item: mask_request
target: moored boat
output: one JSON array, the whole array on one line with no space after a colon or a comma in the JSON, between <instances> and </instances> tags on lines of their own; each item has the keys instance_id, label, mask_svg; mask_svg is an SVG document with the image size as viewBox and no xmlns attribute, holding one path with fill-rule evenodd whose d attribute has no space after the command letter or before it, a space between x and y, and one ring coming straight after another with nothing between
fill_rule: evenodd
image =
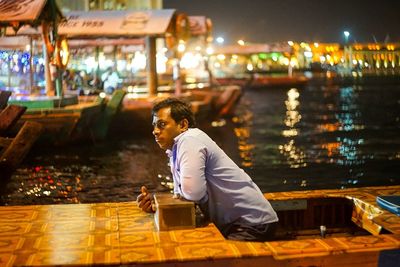
<instances>
[{"instance_id":1,"label":"moored boat","mask_svg":"<svg viewBox=\"0 0 400 267\"><path fill-rule=\"evenodd\" d=\"M253 76L249 82L246 86L246 88L263 88L268 87L272 88L277 87L289 87L287 86L299 87L303 86L307 84L309 80L310 79L302 75L295 75L291 76L287 75L280 75L276 76L268 75L253 75Z\"/></svg>"},{"instance_id":2,"label":"moored boat","mask_svg":"<svg viewBox=\"0 0 400 267\"><path fill-rule=\"evenodd\" d=\"M181 99L190 103L193 112L199 124L205 123L209 123L220 118L233 115L236 106L242 94L241 88L237 86L223 86L225 87L188 89L179 95L177 95L171 90L160 93L155 96L149 96L146 94L128 93L122 101L121 111L112 123L112 131L117 134L126 133L141 135L151 133L151 109L155 101L168 97L176 97Z\"/></svg>"},{"instance_id":3,"label":"moored boat","mask_svg":"<svg viewBox=\"0 0 400 267\"><path fill-rule=\"evenodd\" d=\"M86 102L82 99L78 100L78 96L71 96L62 98L36 97L31 96L25 99L16 99L9 101L17 105L28 106L27 110L18 123L16 129L20 128L22 123L26 121L32 121L40 123L44 126L44 130L39 142L54 145L61 145L86 140L100 140L106 137L111 120L118 110L125 93L120 90L116 90L109 100L101 97L89 98Z\"/></svg>"},{"instance_id":4,"label":"moored boat","mask_svg":"<svg viewBox=\"0 0 400 267\"><path fill-rule=\"evenodd\" d=\"M309 78L303 75L295 75L291 76L287 75L273 75L253 74L245 77L237 77L239 78L234 77L216 78L216 82L221 85L235 85L240 86L243 88L251 89L256 88L270 88L291 87L289 86L297 87L301 87L305 85L309 82Z\"/></svg>"},{"instance_id":5,"label":"moored boat","mask_svg":"<svg viewBox=\"0 0 400 267\"><path fill-rule=\"evenodd\" d=\"M226 240L213 224L192 229L158 231L155 226L155 219L153 215L142 212L135 202L61 205L0 207L0 238L6 245L0 256L5 265L66 266L112 265L137 266L332 266L378 266L378 260L384 256L387 251L400 250L400 217L380 208L376 203L376 197L380 195L400 195L400 186L383 186L339 190L321 190L271 193L265 194L278 211L280 218L280 226L278 230L278 239L270 242L243 242Z\"/></svg>"},{"instance_id":6,"label":"moored boat","mask_svg":"<svg viewBox=\"0 0 400 267\"><path fill-rule=\"evenodd\" d=\"M234 114L235 108L239 101L242 95L242 91L240 86L232 85L227 85L225 86L220 86L211 88L201 89L195 89L189 91L191 98L192 107L195 107L198 101L200 104L209 103L210 107L203 113L203 117L213 120L219 119L223 117L231 116Z\"/></svg>"}]
</instances>

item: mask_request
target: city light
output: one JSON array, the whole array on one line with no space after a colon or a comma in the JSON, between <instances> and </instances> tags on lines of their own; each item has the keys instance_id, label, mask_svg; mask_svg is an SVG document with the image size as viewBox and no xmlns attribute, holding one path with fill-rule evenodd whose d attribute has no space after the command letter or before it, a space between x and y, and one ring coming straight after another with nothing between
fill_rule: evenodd
<instances>
[{"instance_id":1,"label":"city light","mask_svg":"<svg viewBox=\"0 0 400 267\"><path fill-rule=\"evenodd\" d=\"M216 41L218 44L223 44L225 40L224 39L223 37L218 37L217 36Z\"/></svg>"},{"instance_id":2,"label":"city light","mask_svg":"<svg viewBox=\"0 0 400 267\"><path fill-rule=\"evenodd\" d=\"M214 49L211 47L207 47L206 50L207 55L210 55L214 53Z\"/></svg>"},{"instance_id":3,"label":"city light","mask_svg":"<svg viewBox=\"0 0 400 267\"><path fill-rule=\"evenodd\" d=\"M349 39L350 33L349 31L348 31L344 31L343 33L345 37L345 41L347 44Z\"/></svg>"},{"instance_id":4,"label":"city light","mask_svg":"<svg viewBox=\"0 0 400 267\"><path fill-rule=\"evenodd\" d=\"M182 53L183 52L185 51L186 47L184 43L182 42L180 42L178 46L177 50Z\"/></svg>"},{"instance_id":5,"label":"city light","mask_svg":"<svg viewBox=\"0 0 400 267\"><path fill-rule=\"evenodd\" d=\"M237 43L242 46L245 45L245 44L244 40L238 40Z\"/></svg>"}]
</instances>

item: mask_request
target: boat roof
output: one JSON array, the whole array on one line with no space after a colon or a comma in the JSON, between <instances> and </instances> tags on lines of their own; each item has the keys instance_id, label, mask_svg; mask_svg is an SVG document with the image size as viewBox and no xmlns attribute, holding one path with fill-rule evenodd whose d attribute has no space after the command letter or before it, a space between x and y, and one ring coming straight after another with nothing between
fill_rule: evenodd
<instances>
[{"instance_id":1,"label":"boat roof","mask_svg":"<svg viewBox=\"0 0 400 267\"><path fill-rule=\"evenodd\" d=\"M205 35L207 34L207 17L203 16L188 16L190 28L190 32L192 36L196 36Z\"/></svg>"},{"instance_id":2,"label":"boat roof","mask_svg":"<svg viewBox=\"0 0 400 267\"><path fill-rule=\"evenodd\" d=\"M58 34L65 35L69 38L89 38L127 36L133 37L150 36L160 36L165 34L172 19L175 12L175 9L161 9L159 10L123 10L91 11L87 12L83 11L76 11L65 13L67 20L61 23L58 28Z\"/></svg>"},{"instance_id":3,"label":"boat roof","mask_svg":"<svg viewBox=\"0 0 400 267\"><path fill-rule=\"evenodd\" d=\"M4 27L9 27L15 32L12 33L16 34L22 26L27 25L31 26L36 27L42 23L42 21L55 21L63 18L62 12L61 12L56 3L55 0L23 0L15 1L10 0L6 1L0 1L0 26ZM9 29L7 28L7 32Z\"/></svg>"}]
</instances>

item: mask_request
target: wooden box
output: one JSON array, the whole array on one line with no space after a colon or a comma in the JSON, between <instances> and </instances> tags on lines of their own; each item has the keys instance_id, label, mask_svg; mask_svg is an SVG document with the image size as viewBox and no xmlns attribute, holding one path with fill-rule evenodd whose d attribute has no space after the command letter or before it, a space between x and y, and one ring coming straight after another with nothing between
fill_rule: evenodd
<instances>
[{"instance_id":1,"label":"wooden box","mask_svg":"<svg viewBox=\"0 0 400 267\"><path fill-rule=\"evenodd\" d=\"M156 211L154 216L155 222L156 227L158 231L173 230L186 229L195 228L196 223L195 218L195 207L193 202L173 198L171 193L159 193L154 196Z\"/></svg>"}]
</instances>

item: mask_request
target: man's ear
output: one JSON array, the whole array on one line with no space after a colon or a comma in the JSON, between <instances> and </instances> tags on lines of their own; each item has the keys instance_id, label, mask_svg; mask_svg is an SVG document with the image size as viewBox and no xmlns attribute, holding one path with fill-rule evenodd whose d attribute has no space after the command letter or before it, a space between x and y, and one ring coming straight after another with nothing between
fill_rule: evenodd
<instances>
[{"instance_id":1,"label":"man's ear","mask_svg":"<svg viewBox=\"0 0 400 267\"><path fill-rule=\"evenodd\" d=\"M187 119L185 118L180 121L180 126L183 133L185 131L188 130L189 126L189 123Z\"/></svg>"}]
</instances>

